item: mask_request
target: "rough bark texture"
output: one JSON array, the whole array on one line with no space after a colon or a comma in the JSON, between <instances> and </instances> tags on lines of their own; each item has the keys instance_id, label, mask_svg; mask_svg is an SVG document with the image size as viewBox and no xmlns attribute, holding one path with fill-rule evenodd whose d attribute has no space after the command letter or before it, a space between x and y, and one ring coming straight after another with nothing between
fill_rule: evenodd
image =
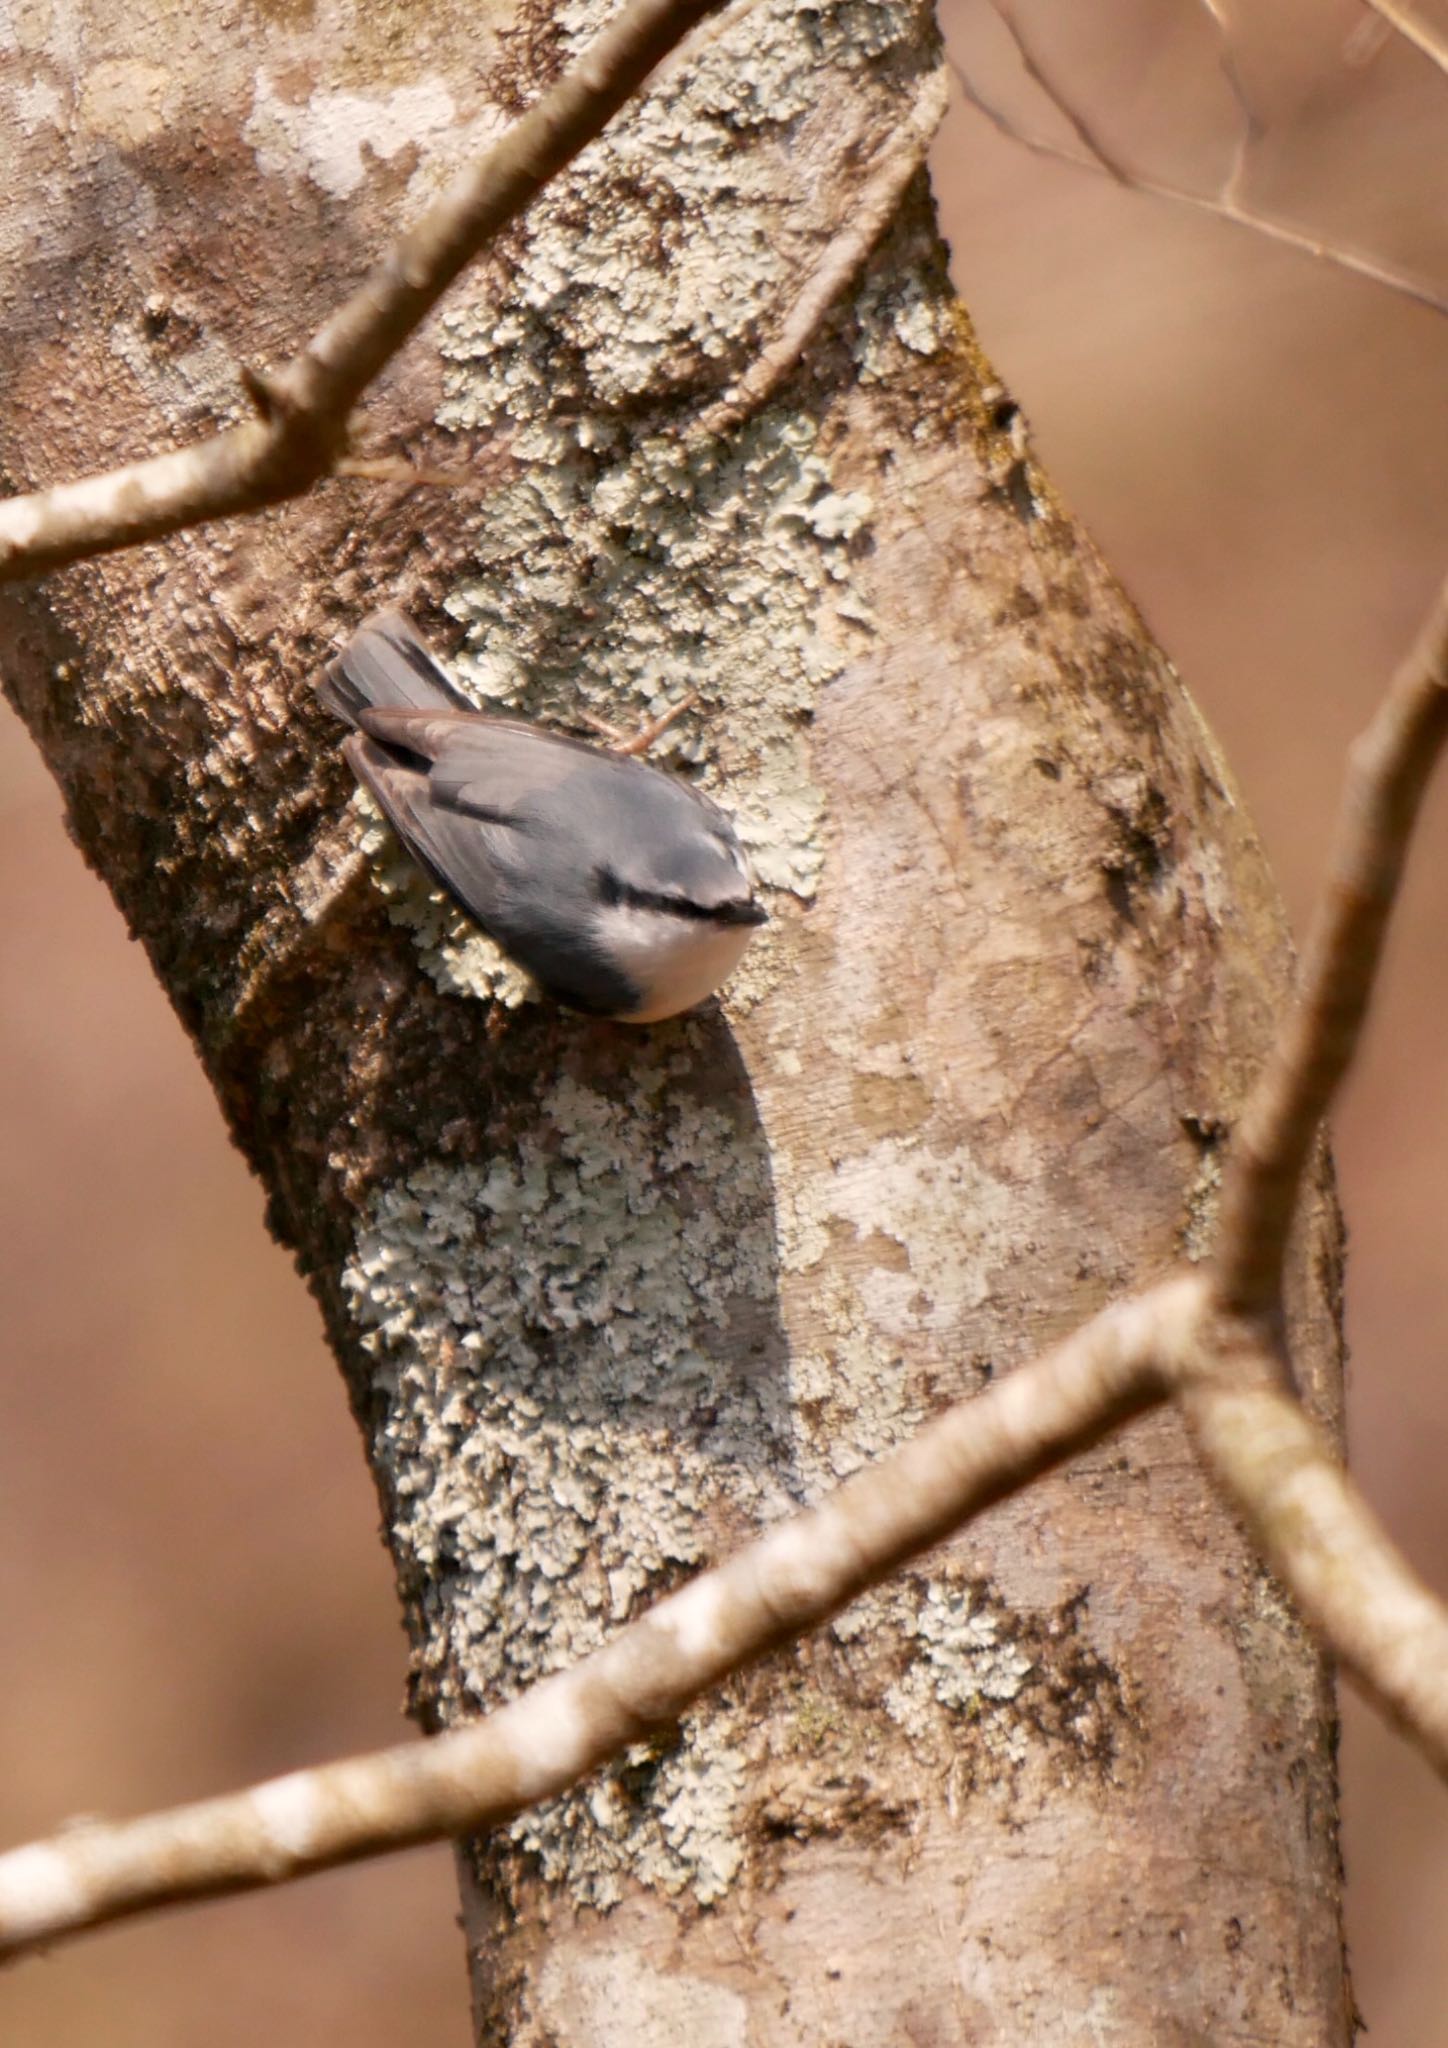
<instances>
[{"instance_id":1,"label":"rough bark texture","mask_svg":"<svg viewBox=\"0 0 1448 2048\"><path fill-rule=\"evenodd\" d=\"M328 1319L373 1464L413 1642L415 1711L435 1728L562 1663L718 1551L1205 1238L1219 1156L1285 986L1286 946L1270 884L1225 770L1180 684L1032 462L1022 423L950 296L923 176L891 231L769 398L724 434L690 429L769 342L938 63L931 21L903 0L764 10L597 147L455 299L378 398L367 434L479 472L477 496L335 484L299 507L67 572L0 604L6 684L64 787L76 837L148 950ZM518 2045L879 2043L1345 2041L1329 1701L1318 1662L1162 1417L1046 1485L579 1793L462 1856L479 2041ZM0 252L12 333L0 462L12 487L112 462L227 411L239 362L284 353L443 174L588 32L594 0L525 7L487 39L472 9L166 3L123 16L92 3L16 11L2 121L11 174ZM448 643L479 697L554 715L637 716L667 683L703 698L679 758L742 814L778 915L722 1007L640 1033L541 1008L408 879L357 806L308 679L365 608L400 599ZM1336 1224L1324 1178L1294 1260L1295 1356L1320 1408L1337 1413Z\"/></svg>"}]
</instances>

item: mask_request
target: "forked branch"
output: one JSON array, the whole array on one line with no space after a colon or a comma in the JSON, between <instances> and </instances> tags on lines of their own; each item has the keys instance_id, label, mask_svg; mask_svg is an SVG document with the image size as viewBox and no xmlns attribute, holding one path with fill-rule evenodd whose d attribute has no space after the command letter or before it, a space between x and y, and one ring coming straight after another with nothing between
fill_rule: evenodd
<instances>
[{"instance_id":1,"label":"forked branch","mask_svg":"<svg viewBox=\"0 0 1448 2048\"><path fill-rule=\"evenodd\" d=\"M1350 1481L1319 1428L1278 1380L1272 1355L1245 1347L1230 1350L1231 1371L1216 1370L1184 1381L1181 1400L1199 1453L1222 1493L1243 1519L1258 1549L1334 1656L1390 1721L1416 1745L1440 1776L1448 1780L1448 1611L1421 1582Z\"/></svg>"},{"instance_id":2,"label":"forked branch","mask_svg":"<svg viewBox=\"0 0 1448 2048\"><path fill-rule=\"evenodd\" d=\"M1227 1308L1241 1315L1272 1315L1277 1302L1287 1237L1307 1156L1323 1118L1356 1050L1421 800L1448 733L1448 588L1446 583L1370 725L1354 746L1326 879L1302 964L1300 1001L1287 1018L1235 1138L1225 1178L1217 1268L1219 1290Z\"/></svg>"}]
</instances>

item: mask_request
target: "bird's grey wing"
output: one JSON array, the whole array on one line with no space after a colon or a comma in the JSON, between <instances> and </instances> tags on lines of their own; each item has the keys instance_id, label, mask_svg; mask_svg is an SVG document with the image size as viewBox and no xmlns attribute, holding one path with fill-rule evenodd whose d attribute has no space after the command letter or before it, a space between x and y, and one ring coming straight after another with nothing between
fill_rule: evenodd
<instances>
[{"instance_id":1,"label":"bird's grey wing","mask_svg":"<svg viewBox=\"0 0 1448 2048\"><path fill-rule=\"evenodd\" d=\"M401 762L375 741L355 733L344 742L344 752L356 775L376 799L407 850L437 885L503 944L508 945L513 920L509 911L517 862L508 843L514 836L506 825L491 825L435 803L426 771Z\"/></svg>"},{"instance_id":2,"label":"bird's grey wing","mask_svg":"<svg viewBox=\"0 0 1448 2048\"><path fill-rule=\"evenodd\" d=\"M537 727L511 722L477 719L459 722L432 735L430 786L438 802L478 818L507 821L590 876L597 865L618 866L639 841L672 851L705 831L734 837L727 815L685 783L653 766Z\"/></svg>"},{"instance_id":3,"label":"bird's grey wing","mask_svg":"<svg viewBox=\"0 0 1448 2048\"><path fill-rule=\"evenodd\" d=\"M576 860L545 836L533 837L504 821L465 812L437 800L431 776L423 769L400 761L377 742L355 733L343 746L356 775L374 794L408 851L435 883L557 998L591 1014L626 1015L638 1009L643 991L610 959L592 928L595 900Z\"/></svg>"},{"instance_id":4,"label":"bird's grey wing","mask_svg":"<svg viewBox=\"0 0 1448 2048\"><path fill-rule=\"evenodd\" d=\"M436 803L479 819L509 821L527 830L528 818L580 770L588 769L586 781L612 790L621 762L585 744L527 724L492 719L483 715L380 710L363 713L362 728L385 747L403 750L429 765L429 788Z\"/></svg>"}]
</instances>

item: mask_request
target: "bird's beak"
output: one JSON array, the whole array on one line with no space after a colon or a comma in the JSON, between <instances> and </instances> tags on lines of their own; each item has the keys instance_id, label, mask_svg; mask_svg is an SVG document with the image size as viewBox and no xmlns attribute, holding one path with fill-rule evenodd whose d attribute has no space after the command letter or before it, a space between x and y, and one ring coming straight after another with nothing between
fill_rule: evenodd
<instances>
[{"instance_id":1,"label":"bird's beak","mask_svg":"<svg viewBox=\"0 0 1448 2048\"><path fill-rule=\"evenodd\" d=\"M759 926L769 921L767 911L757 900L751 899L748 903L737 907L732 921L753 926Z\"/></svg>"}]
</instances>

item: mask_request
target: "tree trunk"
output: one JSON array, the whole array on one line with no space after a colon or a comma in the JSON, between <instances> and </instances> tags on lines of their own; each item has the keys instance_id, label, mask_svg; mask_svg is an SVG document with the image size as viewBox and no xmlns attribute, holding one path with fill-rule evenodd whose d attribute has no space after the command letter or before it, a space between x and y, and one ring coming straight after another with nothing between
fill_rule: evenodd
<instances>
[{"instance_id":1,"label":"tree trunk","mask_svg":"<svg viewBox=\"0 0 1448 2048\"><path fill-rule=\"evenodd\" d=\"M667 1587L1185 1252L1210 1231L1218 1159L1285 988L1287 946L1271 885L1225 768L1178 680L1051 491L950 290L911 126L939 62L930 16L892 0L759 10L613 129L455 294L367 412L365 441L477 472L476 491L333 482L303 504L74 569L3 601L6 684L65 790L74 834L144 943L327 1318L376 1478L414 1649L413 1700L427 1729L473 1714L591 1647ZM624 1764L461 1856L478 2041L553 2048L1049 2041L1343 2043L1350 2033L1338 1922L1331 1702L1319 1662L1162 1415L1025 1494L798 1650L773 1657ZM17 31L3 275L13 343L0 457L7 487L52 480L191 434L238 403L237 366L287 353L435 186L588 35L599 7L528 5L484 35L472 7L157 5L140 21L84 0L53 33ZM400 600L459 658L465 684L536 716L637 718L665 692L699 691L682 757L742 818L776 916L720 1007L647 1031L588 1022L535 1003L409 876L358 807L310 678L367 608ZM1295 1359L1320 1411L1336 1416L1338 1231L1324 1170L1293 1266ZM904 196L874 252L848 257L854 208L898 167ZM796 361L770 346L831 263L840 283Z\"/></svg>"}]
</instances>

